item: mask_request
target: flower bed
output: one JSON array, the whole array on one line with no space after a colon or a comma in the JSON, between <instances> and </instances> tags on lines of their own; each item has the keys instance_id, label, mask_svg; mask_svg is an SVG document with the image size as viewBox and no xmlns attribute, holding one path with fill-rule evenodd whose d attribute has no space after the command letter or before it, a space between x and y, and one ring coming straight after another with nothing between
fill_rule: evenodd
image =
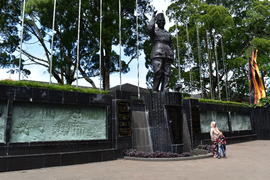
<instances>
[{"instance_id":1,"label":"flower bed","mask_svg":"<svg viewBox=\"0 0 270 180\"><path fill-rule=\"evenodd\" d=\"M133 149L129 149L131 150L128 150L124 152L124 156L132 157L149 158L169 158L184 157L188 157L192 155L191 153L187 152L185 152L181 154L174 153L168 152L147 152L137 151Z\"/></svg>"}]
</instances>

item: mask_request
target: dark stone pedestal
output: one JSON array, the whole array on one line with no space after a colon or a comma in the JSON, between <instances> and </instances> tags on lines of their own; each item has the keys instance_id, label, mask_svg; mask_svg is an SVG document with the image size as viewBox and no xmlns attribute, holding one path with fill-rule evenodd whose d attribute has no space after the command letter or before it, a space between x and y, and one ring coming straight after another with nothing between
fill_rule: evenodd
<instances>
[{"instance_id":1,"label":"dark stone pedestal","mask_svg":"<svg viewBox=\"0 0 270 180\"><path fill-rule=\"evenodd\" d=\"M144 102L146 106L146 110L149 115L149 125L152 143L153 151L171 152L178 153L183 152L183 137L185 136L183 124L185 127L186 123L183 123L182 108L182 97L181 93L171 92L157 92L159 93L144 94Z\"/></svg>"}]
</instances>

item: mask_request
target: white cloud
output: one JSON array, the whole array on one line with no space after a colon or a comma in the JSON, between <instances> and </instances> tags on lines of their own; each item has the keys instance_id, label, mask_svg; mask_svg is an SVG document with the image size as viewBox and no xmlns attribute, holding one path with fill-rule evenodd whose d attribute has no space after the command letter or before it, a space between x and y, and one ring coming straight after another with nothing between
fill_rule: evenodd
<instances>
[{"instance_id":1,"label":"white cloud","mask_svg":"<svg viewBox=\"0 0 270 180\"><path fill-rule=\"evenodd\" d=\"M8 69L0 69L0 80L8 79L17 80L18 78L18 74L14 74L8 73Z\"/></svg>"}]
</instances>

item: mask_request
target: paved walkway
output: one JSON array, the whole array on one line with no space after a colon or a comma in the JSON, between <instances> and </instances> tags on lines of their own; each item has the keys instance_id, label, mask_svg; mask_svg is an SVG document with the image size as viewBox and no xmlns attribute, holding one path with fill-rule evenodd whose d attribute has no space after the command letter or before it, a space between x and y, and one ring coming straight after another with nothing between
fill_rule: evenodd
<instances>
[{"instance_id":1,"label":"paved walkway","mask_svg":"<svg viewBox=\"0 0 270 180\"><path fill-rule=\"evenodd\" d=\"M93 163L61 167L45 168L41 169L0 173L0 180L218 180L266 180L270 179L270 141L250 141L252 142L241 143L227 146L228 148L227 153L229 158L225 159L216 159L210 158L197 160L179 161L154 162L144 161L118 160L106 162Z\"/></svg>"}]
</instances>

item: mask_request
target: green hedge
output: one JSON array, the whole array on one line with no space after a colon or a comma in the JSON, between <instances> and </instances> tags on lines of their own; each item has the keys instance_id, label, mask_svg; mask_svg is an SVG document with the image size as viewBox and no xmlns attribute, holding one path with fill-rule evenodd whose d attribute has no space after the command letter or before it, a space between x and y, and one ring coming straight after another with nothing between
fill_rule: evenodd
<instances>
[{"instance_id":1,"label":"green hedge","mask_svg":"<svg viewBox=\"0 0 270 180\"><path fill-rule=\"evenodd\" d=\"M20 86L37 88L41 88L57 90L69 91L76 92L88 93L101 94L105 94L109 93L107 91L99 90L100 89L87 88L77 87L69 85L51 84L44 83L40 82L30 81L26 81L24 80L20 81L4 80L0 80L0 84L16 86Z\"/></svg>"},{"instance_id":2,"label":"green hedge","mask_svg":"<svg viewBox=\"0 0 270 180\"><path fill-rule=\"evenodd\" d=\"M260 99L260 103L258 103L262 106L269 106L270 104L270 97L268 97Z\"/></svg>"},{"instance_id":3,"label":"green hedge","mask_svg":"<svg viewBox=\"0 0 270 180\"><path fill-rule=\"evenodd\" d=\"M228 101L215 100L211 99L193 98L186 97L183 99L195 99L199 101L201 103L217 104L224 105L231 105L236 106L247 107L251 107L253 106L247 103L242 103L238 102Z\"/></svg>"}]
</instances>

